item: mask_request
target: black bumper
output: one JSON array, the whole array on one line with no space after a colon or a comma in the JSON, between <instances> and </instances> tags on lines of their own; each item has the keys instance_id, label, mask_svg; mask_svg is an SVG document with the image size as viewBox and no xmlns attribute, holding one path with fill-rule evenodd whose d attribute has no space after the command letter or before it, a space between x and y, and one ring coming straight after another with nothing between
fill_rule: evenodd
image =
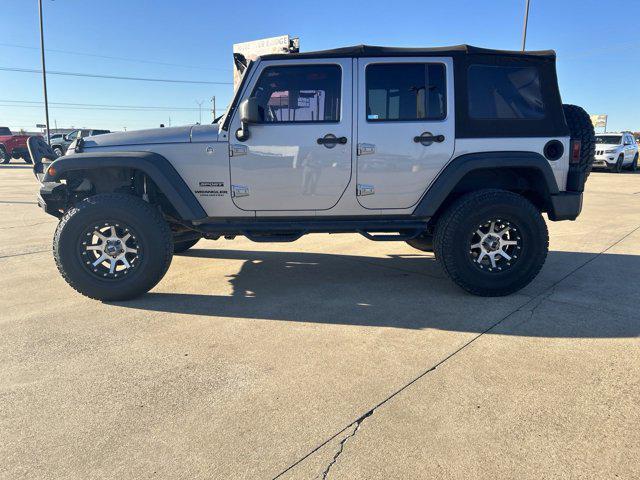
<instances>
[{"instance_id":1,"label":"black bumper","mask_svg":"<svg viewBox=\"0 0 640 480\"><path fill-rule=\"evenodd\" d=\"M47 213L59 218L62 217L63 213L68 201L66 185L56 182L43 182L41 186L38 197L38 205Z\"/></svg>"},{"instance_id":2,"label":"black bumper","mask_svg":"<svg viewBox=\"0 0 640 480\"><path fill-rule=\"evenodd\" d=\"M582 208L583 195L582 192L572 192L566 191L555 195L551 195L551 203L549 207L548 214L549 219L553 221L570 220L575 220L581 212Z\"/></svg>"}]
</instances>

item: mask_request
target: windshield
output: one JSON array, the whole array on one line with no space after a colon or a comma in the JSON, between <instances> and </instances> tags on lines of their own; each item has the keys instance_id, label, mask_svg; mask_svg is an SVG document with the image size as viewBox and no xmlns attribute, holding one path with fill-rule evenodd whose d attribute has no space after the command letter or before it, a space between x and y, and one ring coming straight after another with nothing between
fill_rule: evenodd
<instances>
[{"instance_id":1,"label":"windshield","mask_svg":"<svg viewBox=\"0 0 640 480\"><path fill-rule=\"evenodd\" d=\"M602 144L619 145L622 143L622 139L620 135L598 135L600 136L596 136L596 143L598 144Z\"/></svg>"},{"instance_id":2,"label":"windshield","mask_svg":"<svg viewBox=\"0 0 640 480\"><path fill-rule=\"evenodd\" d=\"M220 117L221 127L222 130L227 130L230 119L229 115L231 111L235 109L239 100L243 88L248 77L248 73L252 68L254 61L249 61L244 71L242 72L240 82L238 88L234 93L234 97L227 107L225 113Z\"/></svg>"}]
</instances>

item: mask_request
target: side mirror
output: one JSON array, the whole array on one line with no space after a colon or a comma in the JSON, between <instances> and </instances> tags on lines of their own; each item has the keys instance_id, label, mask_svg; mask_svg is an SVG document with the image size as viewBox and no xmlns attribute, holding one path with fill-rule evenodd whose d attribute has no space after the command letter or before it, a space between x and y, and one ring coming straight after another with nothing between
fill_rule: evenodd
<instances>
[{"instance_id":1,"label":"side mirror","mask_svg":"<svg viewBox=\"0 0 640 480\"><path fill-rule=\"evenodd\" d=\"M260 119L257 99L253 97L249 97L241 102L239 108L241 127L236 132L236 138L240 141L246 141L250 135L248 127L249 124L254 124L259 123Z\"/></svg>"},{"instance_id":2,"label":"side mirror","mask_svg":"<svg viewBox=\"0 0 640 480\"><path fill-rule=\"evenodd\" d=\"M64 135L62 136L65 141L68 141L68 138L66 134L62 134Z\"/></svg>"}]
</instances>

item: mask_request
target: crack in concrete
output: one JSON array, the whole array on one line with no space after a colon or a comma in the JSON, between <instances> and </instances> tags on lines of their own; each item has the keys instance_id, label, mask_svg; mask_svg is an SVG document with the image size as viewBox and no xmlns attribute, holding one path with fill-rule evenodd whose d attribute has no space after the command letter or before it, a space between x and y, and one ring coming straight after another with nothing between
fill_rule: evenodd
<instances>
[{"instance_id":1,"label":"crack in concrete","mask_svg":"<svg viewBox=\"0 0 640 480\"><path fill-rule=\"evenodd\" d=\"M0 259L16 257L25 255L29 255L47 252L51 251L51 249L44 249L46 250L41 250L22 253L4 255L0 256Z\"/></svg>"},{"instance_id":2,"label":"crack in concrete","mask_svg":"<svg viewBox=\"0 0 640 480\"><path fill-rule=\"evenodd\" d=\"M340 442L339 447L332 459L325 469L322 474L322 480L326 480L328 476L330 470L337 461L339 457L342 453L345 445L347 441L355 436L364 420L373 414L377 407L375 407L369 411L358 419L357 419L355 423L355 427L351 433L343 438Z\"/></svg>"},{"instance_id":3,"label":"crack in concrete","mask_svg":"<svg viewBox=\"0 0 640 480\"><path fill-rule=\"evenodd\" d=\"M618 240L566 274L541 293L531 298L497 321L441 360L392 393L366 413L323 442L275 476L274 480L280 478L286 473L301 463L351 427L356 426L353 432L345 437L341 442L340 447L334 458L325 471L328 474L329 469L334 465L338 457L342 454L346 441L357 433L358 428L364 419L368 418L374 411L394 398L412 385L471 345L480 338L494 329L506 320L524 309L524 308L538 300L530 310L530 318L525 321L531 321L535 312L545 300L552 296L557 286L566 279L623 241L628 237L640 229L640 224Z\"/></svg>"}]
</instances>

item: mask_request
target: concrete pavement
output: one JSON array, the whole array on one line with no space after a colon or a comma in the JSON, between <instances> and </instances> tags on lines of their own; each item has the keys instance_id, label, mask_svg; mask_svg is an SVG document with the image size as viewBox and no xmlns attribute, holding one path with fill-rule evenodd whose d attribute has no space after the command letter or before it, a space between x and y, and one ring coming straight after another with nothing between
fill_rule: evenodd
<instances>
[{"instance_id":1,"label":"concrete pavement","mask_svg":"<svg viewBox=\"0 0 640 480\"><path fill-rule=\"evenodd\" d=\"M575 222L550 223L551 253L539 277L521 293L504 298L490 299L467 296L444 277L434 259L401 243L373 243L355 235L311 235L291 244L256 244L243 239L201 242L186 255L176 256L166 277L151 293L137 300L104 305L74 293L58 275L50 251L56 220L42 213L34 203L36 184L30 171L18 164L0 167L0 398L0 478L344 478L637 478L640 449L639 417L640 319L637 297L640 262L640 174L594 173L589 180L583 215Z\"/></svg>"}]
</instances>

